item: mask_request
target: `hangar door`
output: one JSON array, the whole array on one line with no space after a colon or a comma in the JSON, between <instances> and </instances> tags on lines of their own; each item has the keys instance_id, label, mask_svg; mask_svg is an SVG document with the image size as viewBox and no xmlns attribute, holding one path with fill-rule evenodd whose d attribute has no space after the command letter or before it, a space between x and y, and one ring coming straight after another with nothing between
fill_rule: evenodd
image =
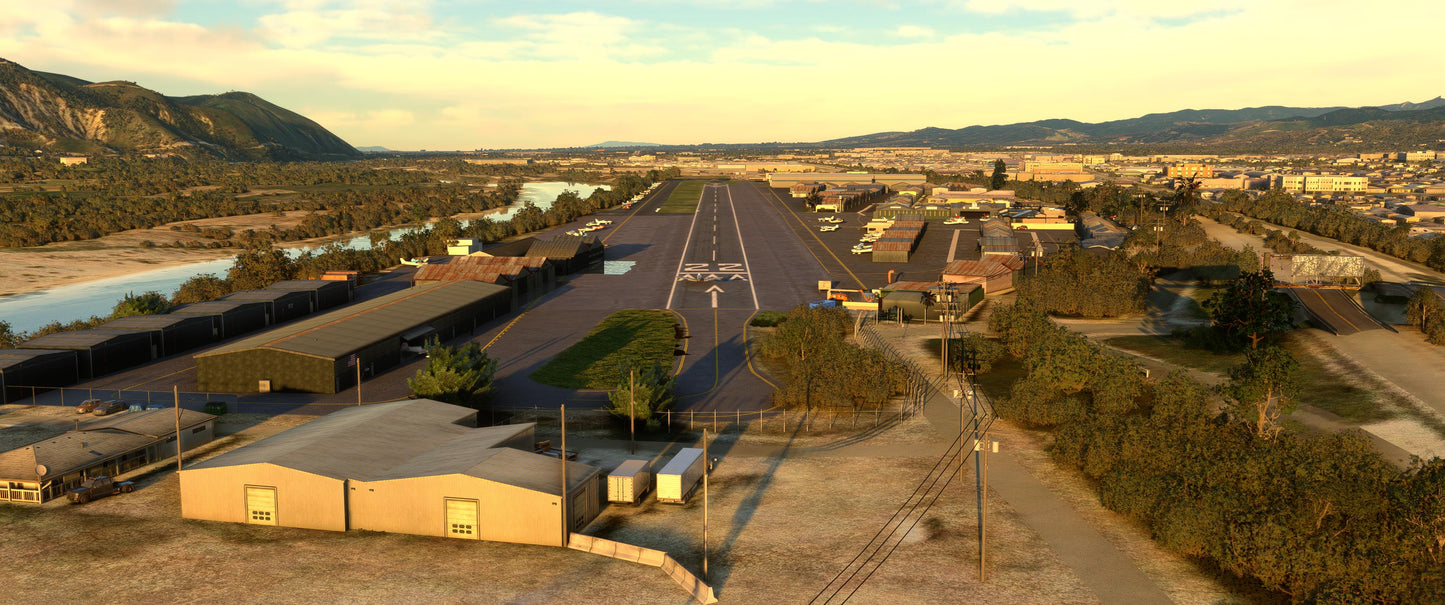
<instances>
[{"instance_id":1,"label":"hangar door","mask_svg":"<svg viewBox=\"0 0 1445 605\"><path fill-rule=\"evenodd\" d=\"M245 493L246 508L247 512L246 522L250 524L276 525L276 508L277 500L275 487L245 486Z\"/></svg>"},{"instance_id":2,"label":"hangar door","mask_svg":"<svg viewBox=\"0 0 1445 605\"><path fill-rule=\"evenodd\" d=\"M475 500L445 498L446 537L469 539L479 539L477 528L479 520L479 503Z\"/></svg>"}]
</instances>

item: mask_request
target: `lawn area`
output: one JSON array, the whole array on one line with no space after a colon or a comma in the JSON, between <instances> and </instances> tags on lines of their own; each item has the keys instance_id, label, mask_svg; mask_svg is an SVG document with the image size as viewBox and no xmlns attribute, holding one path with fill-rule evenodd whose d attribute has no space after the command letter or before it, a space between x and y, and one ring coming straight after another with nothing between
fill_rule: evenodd
<instances>
[{"instance_id":1,"label":"lawn area","mask_svg":"<svg viewBox=\"0 0 1445 605\"><path fill-rule=\"evenodd\" d=\"M675 340L674 325L677 318L670 312L658 310L623 310L608 316L584 338L555 357L531 375L532 379L541 383L564 388L609 389L616 387L619 366L628 360L653 361L668 367L672 362Z\"/></svg>"},{"instance_id":2,"label":"lawn area","mask_svg":"<svg viewBox=\"0 0 1445 605\"><path fill-rule=\"evenodd\" d=\"M695 212L702 195L704 187L708 184L708 181L696 180L687 180L679 183L672 191L661 207L661 213L691 214Z\"/></svg>"},{"instance_id":3,"label":"lawn area","mask_svg":"<svg viewBox=\"0 0 1445 605\"><path fill-rule=\"evenodd\" d=\"M1296 398L1299 403L1309 405L1334 413L1349 422L1361 423L1384 419L1392 416L1372 392L1339 372L1331 369L1303 342L1293 337L1284 339L1284 345L1300 364L1299 377L1300 391ZM1117 348L1146 355L1171 364L1227 376L1229 369L1241 363L1244 357L1242 353L1217 354L1207 350L1187 347L1182 339L1166 336L1124 336L1107 339L1106 343Z\"/></svg>"},{"instance_id":4,"label":"lawn area","mask_svg":"<svg viewBox=\"0 0 1445 605\"><path fill-rule=\"evenodd\" d=\"M1158 359L1165 362L1183 367L1225 375L1231 367L1238 365L1243 358L1243 354L1218 354L1205 349L1191 348L1187 347L1182 339L1169 336L1159 336L1142 335L1138 336L1123 336L1110 338L1104 341L1107 345Z\"/></svg>"}]
</instances>

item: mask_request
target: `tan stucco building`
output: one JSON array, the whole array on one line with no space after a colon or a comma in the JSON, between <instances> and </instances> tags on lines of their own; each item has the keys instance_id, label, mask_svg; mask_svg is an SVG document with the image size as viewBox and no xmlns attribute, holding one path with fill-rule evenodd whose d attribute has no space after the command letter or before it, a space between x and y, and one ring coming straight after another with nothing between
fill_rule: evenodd
<instances>
[{"instance_id":1,"label":"tan stucco building","mask_svg":"<svg viewBox=\"0 0 1445 605\"><path fill-rule=\"evenodd\" d=\"M357 407L335 413L192 466L180 473L183 518L340 531L355 529L547 545L563 545L567 531L580 530L599 514L606 491L599 468L567 461L570 526L564 530L562 519L562 461L532 452L535 424L474 428L475 410L429 400L411 400Z\"/></svg>"}]
</instances>

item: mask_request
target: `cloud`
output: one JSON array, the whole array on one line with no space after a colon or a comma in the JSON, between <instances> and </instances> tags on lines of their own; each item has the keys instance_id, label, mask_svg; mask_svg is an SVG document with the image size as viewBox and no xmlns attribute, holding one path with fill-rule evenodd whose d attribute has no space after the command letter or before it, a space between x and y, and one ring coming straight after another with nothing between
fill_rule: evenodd
<instances>
[{"instance_id":1,"label":"cloud","mask_svg":"<svg viewBox=\"0 0 1445 605\"><path fill-rule=\"evenodd\" d=\"M910 38L925 38L932 37L936 32L932 29L920 26L908 25L904 25L897 28L894 33L899 37Z\"/></svg>"},{"instance_id":2,"label":"cloud","mask_svg":"<svg viewBox=\"0 0 1445 605\"><path fill-rule=\"evenodd\" d=\"M259 16L260 35L268 41L285 47L300 48L307 47L339 38L351 38L397 40L418 39L426 37L434 25L430 10L430 2L426 0L354 0L347 2L332 0L294 0L287 4L288 11Z\"/></svg>"}]
</instances>

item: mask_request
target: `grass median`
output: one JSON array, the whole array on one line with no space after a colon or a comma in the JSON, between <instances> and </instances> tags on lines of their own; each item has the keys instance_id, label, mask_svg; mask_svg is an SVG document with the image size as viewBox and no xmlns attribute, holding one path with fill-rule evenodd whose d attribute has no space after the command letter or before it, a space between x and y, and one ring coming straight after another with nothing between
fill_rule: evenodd
<instances>
[{"instance_id":1,"label":"grass median","mask_svg":"<svg viewBox=\"0 0 1445 605\"><path fill-rule=\"evenodd\" d=\"M677 318L670 312L658 310L623 310L608 316L582 339L555 357L531 375L532 379L540 383L563 388L584 389L616 389L619 367L630 361L640 362L644 365L654 361L665 366L671 365L676 341L673 327Z\"/></svg>"},{"instance_id":2,"label":"grass median","mask_svg":"<svg viewBox=\"0 0 1445 605\"><path fill-rule=\"evenodd\" d=\"M704 187L708 184L708 181L697 180L681 181L671 192L669 196L660 207L660 212L668 214L689 214L695 212L700 201Z\"/></svg>"}]
</instances>

